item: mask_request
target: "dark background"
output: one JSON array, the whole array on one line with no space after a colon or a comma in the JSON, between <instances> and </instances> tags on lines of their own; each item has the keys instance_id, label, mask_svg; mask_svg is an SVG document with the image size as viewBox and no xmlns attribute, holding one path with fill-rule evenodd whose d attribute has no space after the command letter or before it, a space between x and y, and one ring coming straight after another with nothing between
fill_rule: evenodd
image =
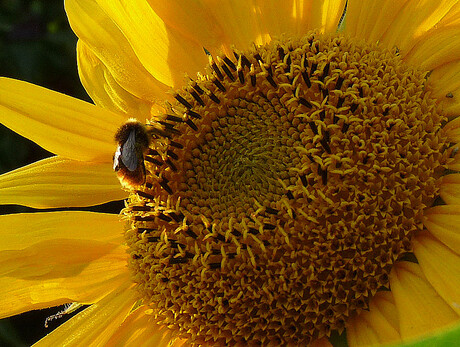
<instances>
[{"instance_id":1,"label":"dark background","mask_svg":"<svg viewBox=\"0 0 460 347\"><path fill-rule=\"evenodd\" d=\"M63 0L0 0L0 75L26 81L85 100L90 101L78 78L76 62L76 37L70 28L65 13ZM45 319L63 308L59 307L46 310L34 311L6 319L0 320L0 346L29 346L51 331L70 317L64 317L49 323L49 329L44 327ZM1 174L52 155L30 141L16 134L0 124L0 174ZM33 209L17 206L0 206L0 214L6 214L20 212L33 212Z\"/></svg>"},{"instance_id":2,"label":"dark background","mask_svg":"<svg viewBox=\"0 0 460 347\"><path fill-rule=\"evenodd\" d=\"M78 78L76 63L76 46L77 38L71 30L65 14L63 0L1 0L0 5L0 75L30 82L82 99L89 100ZM51 155L44 150L1 126L0 131L0 173L2 173L45 157Z\"/></svg>"}]
</instances>

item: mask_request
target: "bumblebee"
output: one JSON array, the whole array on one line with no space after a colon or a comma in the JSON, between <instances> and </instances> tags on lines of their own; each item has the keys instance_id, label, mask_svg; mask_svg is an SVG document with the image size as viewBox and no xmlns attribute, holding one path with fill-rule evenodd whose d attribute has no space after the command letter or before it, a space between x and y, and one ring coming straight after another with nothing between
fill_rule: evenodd
<instances>
[{"instance_id":1,"label":"bumblebee","mask_svg":"<svg viewBox=\"0 0 460 347\"><path fill-rule=\"evenodd\" d=\"M145 125L133 118L132 118L120 127L115 135L115 139L118 144L118 146L113 158L113 168L117 175L123 187L132 190L137 188L145 183L146 171L144 161L144 157L145 151L149 148L150 140L150 136Z\"/></svg>"}]
</instances>

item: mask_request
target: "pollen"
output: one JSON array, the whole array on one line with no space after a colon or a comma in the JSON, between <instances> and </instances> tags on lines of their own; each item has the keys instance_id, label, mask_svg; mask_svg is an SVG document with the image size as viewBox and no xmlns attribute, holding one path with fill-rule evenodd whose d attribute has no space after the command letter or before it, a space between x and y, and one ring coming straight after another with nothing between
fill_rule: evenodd
<instances>
[{"instance_id":1,"label":"pollen","mask_svg":"<svg viewBox=\"0 0 460 347\"><path fill-rule=\"evenodd\" d=\"M133 191L123 212L129 224L126 236L130 254L129 266L140 297L158 321L194 345L305 345L334 331L342 332L348 319L368 308L369 301L378 290L387 290L390 270L396 261L411 251L411 238L423 229L422 214L439 196L439 179L445 170L449 145L442 129L445 119L438 101L432 97L428 74L405 65L397 52L338 36L310 33L300 38L282 38L244 52L234 50L232 56L211 57L207 71L174 94L175 102L166 104L164 114L152 116L150 146L144 157L146 172L145 184Z\"/></svg>"}]
</instances>

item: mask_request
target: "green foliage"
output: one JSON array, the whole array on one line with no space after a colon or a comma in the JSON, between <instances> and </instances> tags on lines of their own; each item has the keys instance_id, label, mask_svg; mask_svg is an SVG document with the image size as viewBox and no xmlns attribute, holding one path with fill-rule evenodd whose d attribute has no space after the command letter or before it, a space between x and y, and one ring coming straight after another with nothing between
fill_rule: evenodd
<instances>
[{"instance_id":1,"label":"green foliage","mask_svg":"<svg viewBox=\"0 0 460 347\"><path fill-rule=\"evenodd\" d=\"M451 347L458 346L460 341L460 323L443 330L436 334L408 343L398 346L405 347Z\"/></svg>"}]
</instances>

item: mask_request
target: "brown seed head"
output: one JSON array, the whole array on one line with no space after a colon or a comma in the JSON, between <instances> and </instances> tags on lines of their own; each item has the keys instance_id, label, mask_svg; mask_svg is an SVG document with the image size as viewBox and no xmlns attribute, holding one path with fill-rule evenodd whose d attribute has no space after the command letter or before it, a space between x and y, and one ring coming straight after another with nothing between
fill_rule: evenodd
<instances>
[{"instance_id":1,"label":"brown seed head","mask_svg":"<svg viewBox=\"0 0 460 347\"><path fill-rule=\"evenodd\" d=\"M148 172L145 186L132 196L124 213L132 224L126 235L131 254L130 267L144 302L150 304L158 320L195 344L235 345L240 344L304 345L335 330L341 331L349 317L368 307L369 300L379 288L388 286L388 274L395 261L410 249L410 238L422 228L421 215L438 195L437 179L443 171L447 156L442 128L443 116L423 72L408 68L395 53L340 37L310 33L299 39L281 39L248 52L234 52L234 56L211 60L208 74L177 93L176 102L160 120L164 134L150 144L145 164Z\"/></svg>"}]
</instances>

